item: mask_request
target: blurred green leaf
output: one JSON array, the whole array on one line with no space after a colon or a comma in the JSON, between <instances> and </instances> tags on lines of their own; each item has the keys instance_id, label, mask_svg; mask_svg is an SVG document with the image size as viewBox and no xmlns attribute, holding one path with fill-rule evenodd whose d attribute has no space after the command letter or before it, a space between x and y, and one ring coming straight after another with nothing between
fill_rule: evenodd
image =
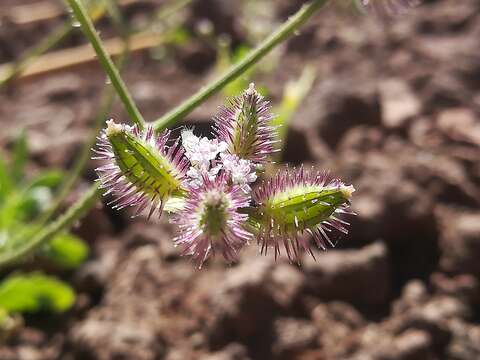
<instances>
[{"instance_id":1,"label":"blurred green leaf","mask_svg":"<svg viewBox=\"0 0 480 360\"><path fill-rule=\"evenodd\" d=\"M3 158L0 155L0 205L3 200L8 194L11 190L12 186L12 182L10 178L8 169L6 164Z\"/></svg>"},{"instance_id":2,"label":"blurred green leaf","mask_svg":"<svg viewBox=\"0 0 480 360\"><path fill-rule=\"evenodd\" d=\"M27 186L27 188L43 187L47 187L53 189L60 185L60 184L64 178L64 173L59 170L46 170L33 178Z\"/></svg>"},{"instance_id":3,"label":"blurred green leaf","mask_svg":"<svg viewBox=\"0 0 480 360\"><path fill-rule=\"evenodd\" d=\"M16 219L27 222L31 220L35 217L39 215L44 209L48 208L48 206L51 202L52 196L51 190L47 187L35 187L23 192L19 198L18 206L16 210L17 214Z\"/></svg>"},{"instance_id":4,"label":"blurred green leaf","mask_svg":"<svg viewBox=\"0 0 480 360\"><path fill-rule=\"evenodd\" d=\"M184 27L182 26L178 26L175 30L171 32L171 34L169 38L172 44L179 45L185 45L191 38L189 31Z\"/></svg>"},{"instance_id":5,"label":"blurred green leaf","mask_svg":"<svg viewBox=\"0 0 480 360\"><path fill-rule=\"evenodd\" d=\"M22 313L27 312L29 313L43 311L62 312L68 310L73 304L75 300L75 294L71 287L58 279L38 273L33 273L29 274L15 274L11 275L0 284L0 307L11 313Z\"/></svg>"},{"instance_id":6,"label":"blurred green leaf","mask_svg":"<svg viewBox=\"0 0 480 360\"><path fill-rule=\"evenodd\" d=\"M23 178L25 165L28 159L28 147L27 142L26 135L24 131L22 131L15 140L12 157L11 168L11 176L13 180L19 182Z\"/></svg>"},{"instance_id":7,"label":"blurred green leaf","mask_svg":"<svg viewBox=\"0 0 480 360\"><path fill-rule=\"evenodd\" d=\"M76 268L84 262L88 256L89 250L88 245L83 240L76 236L68 233L64 233L56 236L44 247L40 253L41 255L58 266L68 269L72 269Z\"/></svg>"},{"instance_id":8,"label":"blurred green leaf","mask_svg":"<svg viewBox=\"0 0 480 360\"><path fill-rule=\"evenodd\" d=\"M272 121L272 125L278 127L278 134L281 141L284 142L288 129L289 124L295 111L296 111L310 91L316 77L316 73L314 67L310 65L306 65L299 78L288 82L285 86L281 103L276 107L274 111L277 115Z\"/></svg>"}]
</instances>

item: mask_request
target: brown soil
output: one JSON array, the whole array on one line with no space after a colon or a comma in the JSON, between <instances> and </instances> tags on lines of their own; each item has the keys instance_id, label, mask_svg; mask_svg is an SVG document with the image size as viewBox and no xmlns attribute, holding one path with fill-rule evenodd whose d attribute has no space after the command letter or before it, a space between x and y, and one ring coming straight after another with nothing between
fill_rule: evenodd
<instances>
[{"instance_id":1,"label":"brown soil","mask_svg":"<svg viewBox=\"0 0 480 360\"><path fill-rule=\"evenodd\" d=\"M0 349L0 359L207 359L211 360L282 359L452 359L480 359L480 121L480 4L477 0L431 1L402 18L385 20L374 17L353 17L331 7L320 14L284 47L278 69L255 80L269 89L274 103L280 99L284 82L299 75L306 63L314 64L318 76L311 94L294 117L287 141L283 161L329 169L356 187L353 206L358 215L352 221L351 233L340 240L337 248L318 255L316 262L306 256L301 267L260 256L254 245L244 251L239 264L228 268L220 258L212 260L200 271L170 243L175 229L165 221L130 220L127 211L117 212L98 206L74 229L92 245L92 257L74 273L60 274L74 284L79 294L75 309L61 317L45 314L26 317L25 326ZM0 93L1 145L6 150L18 128L27 128L36 167L69 167L86 137L105 81L97 63L12 85ZM158 63L145 52L131 58L124 77L146 119L154 119L210 80L214 58L209 44L196 38L187 47L170 49L170 57ZM203 17L210 17L218 32L228 32L236 42L245 39L235 14L240 2L198 1L189 13L187 22L191 28ZM40 27L0 26L0 62L11 61L56 25L53 21ZM186 118L205 130L222 98L218 95ZM274 10L279 21L295 10L301 1L275 1ZM92 160L71 202L94 180ZM110 115L123 122L128 119L118 103ZM133 11L132 19L144 17L147 7ZM113 32L107 22L101 22L102 36ZM63 46L82 43L78 34Z\"/></svg>"}]
</instances>

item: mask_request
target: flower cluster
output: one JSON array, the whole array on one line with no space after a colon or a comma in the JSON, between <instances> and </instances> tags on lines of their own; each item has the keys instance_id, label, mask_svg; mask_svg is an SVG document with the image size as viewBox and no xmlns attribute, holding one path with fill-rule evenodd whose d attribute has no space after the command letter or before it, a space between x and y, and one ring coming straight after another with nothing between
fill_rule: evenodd
<instances>
[{"instance_id":1,"label":"flower cluster","mask_svg":"<svg viewBox=\"0 0 480 360\"><path fill-rule=\"evenodd\" d=\"M96 158L107 162L97 169L102 187L114 195L113 206L119 209L129 206L137 206L136 215L149 207L148 215L165 210L172 212L171 221L178 226L178 234L174 239L174 244L183 247L183 254L192 256L200 267L210 255L220 252L229 263L237 260L239 251L253 239L257 239L261 253L266 254L269 248L274 249L275 258L280 255L282 246L290 261L298 261L301 253L308 252L313 256L311 244L325 250L328 244L335 246L329 234L333 229L347 234L347 222L340 217L344 214L351 214L349 207L354 187L346 185L338 179L330 179L327 173L301 168L291 170L287 168L279 171L275 177L263 181L259 186L253 186L259 177L265 177L264 170L272 153L276 151L276 130L271 124L270 106L251 84L240 96L230 101L227 106L221 108L215 119L214 139L197 136L192 129L184 129L178 139L171 144L169 130L156 136L151 126L142 131L137 128L109 121L99 140Z\"/></svg>"}]
</instances>

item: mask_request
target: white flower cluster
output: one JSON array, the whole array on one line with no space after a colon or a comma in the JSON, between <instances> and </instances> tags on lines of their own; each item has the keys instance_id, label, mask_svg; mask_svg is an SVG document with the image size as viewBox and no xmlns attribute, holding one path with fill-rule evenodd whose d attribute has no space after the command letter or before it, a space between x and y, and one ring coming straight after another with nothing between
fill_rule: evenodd
<instances>
[{"instance_id":1,"label":"white flower cluster","mask_svg":"<svg viewBox=\"0 0 480 360\"><path fill-rule=\"evenodd\" d=\"M227 151L228 146L226 142L215 139L209 139L205 137L200 138L195 135L192 130L186 129L181 132L182 144L185 150L185 156L189 159L191 166L187 173L189 185L195 188L201 187L205 178L213 181L222 169L230 178L233 184L239 185L245 193L252 191L249 184L254 182L257 178L255 168L250 160L242 159L235 155L228 154Z\"/></svg>"}]
</instances>

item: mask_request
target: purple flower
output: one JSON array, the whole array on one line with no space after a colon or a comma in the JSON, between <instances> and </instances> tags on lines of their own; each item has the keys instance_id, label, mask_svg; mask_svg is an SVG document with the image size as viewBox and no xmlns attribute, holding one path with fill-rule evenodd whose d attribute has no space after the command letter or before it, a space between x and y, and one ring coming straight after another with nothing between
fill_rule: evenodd
<instances>
[{"instance_id":1,"label":"purple flower","mask_svg":"<svg viewBox=\"0 0 480 360\"><path fill-rule=\"evenodd\" d=\"M183 255L190 255L196 260L199 269L210 254L221 253L228 262L234 262L237 258L238 251L251 239L252 235L245 228L248 215L238 211L249 206L250 196L244 193L239 186L228 184L226 174L222 173L212 180L205 176L201 187L197 189L191 189L183 209L172 217L172 222L178 225L180 233L174 240L174 244L184 246Z\"/></svg>"},{"instance_id":2,"label":"purple flower","mask_svg":"<svg viewBox=\"0 0 480 360\"><path fill-rule=\"evenodd\" d=\"M116 197L109 204L113 204L113 208L122 209L128 206L137 206L135 216L150 206L149 219L156 210L160 216L167 200L172 196L178 196L183 194L184 190L182 185L189 163L184 156L184 150L180 148L178 139L171 147L167 145L171 132L167 130L156 136L152 127L148 127L145 131L139 131L136 126L132 127L109 120L106 128L98 139L97 148L92 150L98 155L94 159L105 160L106 164L96 169L101 183L101 187L107 189L104 195L112 194Z\"/></svg>"},{"instance_id":3,"label":"purple flower","mask_svg":"<svg viewBox=\"0 0 480 360\"><path fill-rule=\"evenodd\" d=\"M272 118L270 111L270 104L256 91L253 82L246 91L240 96L231 100L228 106L222 107L214 119L215 120L214 131L220 140L228 144L228 153L238 156L239 158L249 160L257 164L265 164L269 155L276 151L273 146L277 142L275 128L270 125Z\"/></svg>"},{"instance_id":4,"label":"purple flower","mask_svg":"<svg viewBox=\"0 0 480 360\"><path fill-rule=\"evenodd\" d=\"M328 234L334 229L346 234L348 223L340 218L340 214L354 214L349 210L350 200L355 188L346 185L337 179L329 179L328 173L301 168L291 171L287 170L278 173L275 177L263 183L254 191L253 196L257 209L254 217L257 222L257 241L261 247L260 252L266 254L269 248L273 246L276 258L280 253L280 247L282 243L289 259L298 261L300 251L307 251L314 257L310 247L310 237L320 249L326 250L328 244L335 245Z\"/></svg>"}]
</instances>

